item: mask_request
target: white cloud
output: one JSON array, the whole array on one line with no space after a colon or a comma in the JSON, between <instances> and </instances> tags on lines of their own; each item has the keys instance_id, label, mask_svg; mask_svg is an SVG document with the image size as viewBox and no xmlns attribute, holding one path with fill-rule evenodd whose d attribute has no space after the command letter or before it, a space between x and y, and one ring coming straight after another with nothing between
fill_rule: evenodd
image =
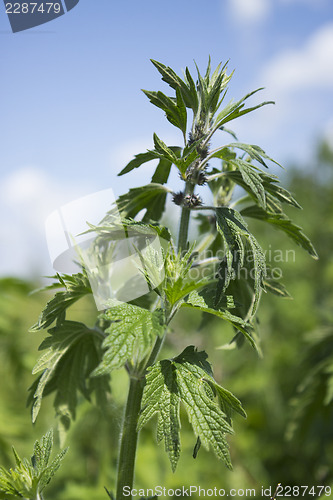
<instances>
[{"instance_id":1,"label":"white cloud","mask_svg":"<svg viewBox=\"0 0 333 500\"><path fill-rule=\"evenodd\" d=\"M13 171L2 177L0 187L0 225L2 238L0 264L0 275L9 275L13 274L28 277L44 274L49 274L53 272L47 248L45 233L45 220L51 212L65 203L91 192L91 187L76 183L62 182L58 179L54 179L39 168L27 166Z\"/></svg>"},{"instance_id":2,"label":"white cloud","mask_svg":"<svg viewBox=\"0 0 333 500\"><path fill-rule=\"evenodd\" d=\"M229 0L229 8L231 13L235 20L244 23L257 23L262 21L267 18L267 16L269 13L271 5L268 0Z\"/></svg>"},{"instance_id":3,"label":"white cloud","mask_svg":"<svg viewBox=\"0 0 333 500\"><path fill-rule=\"evenodd\" d=\"M327 103L332 101L333 87L333 23L327 23L311 35L300 48L280 52L274 57L269 62L258 75L256 80L252 85L252 89L263 85L266 89L257 95L257 101L272 100L276 101L276 106L267 106L250 115L245 116L234 127L241 141L258 143L280 162L288 164L291 160L298 161L307 161L308 157L312 155L318 135L324 132L322 124L331 123L333 115L331 107ZM326 134L332 134L332 130L328 125ZM254 97L251 103L256 100Z\"/></svg>"},{"instance_id":4,"label":"white cloud","mask_svg":"<svg viewBox=\"0 0 333 500\"><path fill-rule=\"evenodd\" d=\"M267 66L262 76L262 79L267 87L287 92L304 89L315 88L330 88L333 84L333 22L322 27L311 36L303 47L299 49L292 49L285 51L274 58Z\"/></svg>"}]
</instances>

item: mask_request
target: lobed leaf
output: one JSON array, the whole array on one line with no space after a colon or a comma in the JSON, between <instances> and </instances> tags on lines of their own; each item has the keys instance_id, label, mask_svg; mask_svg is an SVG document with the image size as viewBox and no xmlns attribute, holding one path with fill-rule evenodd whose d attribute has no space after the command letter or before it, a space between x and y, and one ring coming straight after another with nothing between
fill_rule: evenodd
<instances>
[{"instance_id":1,"label":"lobed leaf","mask_svg":"<svg viewBox=\"0 0 333 500\"><path fill-rule=\"evenodd\" d=\"M258 350L256 343L249 330L249 325L240 317L230 313L226 307L234 306L232 297L226 297L226 303L223 304L223 302L220 297L218 301L216 298L216 289L208 291L204 289L199 292L195 291L190 293L187 299L182 303L181 307L190 307L216 316L230 323L236 330L241 332L254 348Z\"/></svg>"},{"instance_id":2,"label":"lobed leaf","mask_svg":"<svg viewBox=\"0 0 333 500\"><path fill-rule=\"evenodd\" d=\"M117 176L121 176L131 171L136 168L140 167L142 164L158 158L158 157L154 151L147 151L149 152L142 153L135 155L134 159L129 162L121 171Z\"/></svg>"},{"instance_id":3,"label":"lobed leaf","mask_svg":"<svg viewBox=\"0 0 333 500\"><path fill-rule=\"evenodd\" d=\"M146 209L146 211L142 219L143 222L148 222L152 220L157 221L161 218L165 207L167 193L171 191L160 183L152 183L141 187L131 189L125 194L120 196L117 201L117 206L120 213L126 218L134 218L141 210Z\"/></svg>"},{"instance_id":4,"label":"lobed leaf","mask_svg":"<svg viewBox=\"0 0 333 500\"><path fill-rule=\"evenodd\" d=\"M263 280L266 275L266 271L265 256L259 244L252 234L247 229L245 221L238 212L230 208L224 207L216 207L216 221L217 229L223 239L225 247L227 270L226 276L223 276L223 285L222 289L225 290L229 284L231 279L234 279L236 273L240 270L244 263L244 258L245 254L244 247L243 238L247 241L253 254L254 285L255 299L253 304L252 313L256 311L263 286Z\"/></svg>"},{"instance_id":5,"label":"lobed leaf","mask_svg":"<svg viewBox=\"0 0 333 500\"><path fill-rule=\"evenodd\" d=\"M296 208L301 208L299 204L287 190L279 185L278 180L275 176L266 174L262 172L255 172L260 179L260 182L264 190L266 201L266 206L263 207L259 200L256 192L249 183L248 184L240 171L235 170L231 171L227 171L223 172L223 175L242 187L249 193L256 203L258 203L261 207L270 211L281 211L280 203L285 203ZM237 163L229 162L237 167ZM250 166L252 165L247 162L242 162Z\"/></svg>"},{"instance_id":6,"label":"lobed leaf","mask_svg":"<svg viewBox=\"0 0 333 500\"><path fill-rule=\"evenodd\" d=\"M272 162L281 167L281 165L276 161L267 155L263 149L256 145L250 144L246 144L238 142L234 143L232 143L227 145L226 147L233 148L241 149L243 151L247 153L252 160L255 160L262 165L267 168L267 164L266 164L265 160L268 160Z\"/></svg>"},{"instance_id":7,"label":"lobed leaf","mask_svg":"<svg viewBox=\"0 0 333 500\"><path fill-rule=\"evenodd\" d=\"M303 233L301 228L295 224L283 213L271 213L266 211L259 207L255 206L245 207L242 211L241 209L241 214L246 217L255 218L272 224L275 228L283 231L297 244L307 251L314 259L319 259L316 251L308 237Z\"/></svg>"},{"instance_id":8,"label":"lobed leaf","mask_svg":"<svg viewBox=\"0 0 333 500\"><path fill-rule=\"evenodd\" d=\"M158 415L158 440L164 439L165 445L173 470L175 470L180 454L180 440L179 431L180 427L179 410L180 402L183 403L196 436L207 449L211 446L218 457L223 460L228 468L232 468L225 434L232 434L233 430L226 414L222 411L220 403L223 400L225 408L231 409L245 416L245 412L237 398L217 384L212 375L212 371L205 352L197 352L193 346L188 346L180 355L175 358L158 362L148 369L143 397L142 408L138 422L139 430L156 414ZM214 398L218 393L218 401Z\"/></svg>"},{"instance_id":9,"label":"lobed leaf","mask_svg":"<svg viewBox=\"0 0 333 500\"><path fill-rule=\"evenodd\" d=\"M188 83L183 81L172 69L157 61L151 59L151 61L160 73L162 76L162 80L169 84L169 86L175 90L180 90L181 94L186 107L192 108L195 112L197 110L198 102L197 94L196 89L191 83L191 77L189 80L189 71L187 70L186 72Z\"/></svg>"},{"instance_id":10,"label":"lobed leaf","mask_svg":"<svg viewBox=\"0 0 333 500\"><path fill-rule=\"evenodd\" d=\"M49 335L42 343L38 349L46 351L37 362L33 370L33 374L42 373L29 389L31 394L29 400L32 405L32 420L35 422L40 409L43 397L50 393L55 392L54 406L65 427L69 425L70 419L75 419L77 400L77 392L82 393L88 400L93 391L97 391L99 387L105 394L109 392L109 385L107 376L97 381L91 381L90 376L101 360L101 346L103 338L101 332L89 328L81 323L73 321L64 321L62 324L49 330Z\"/></svg>"},{"instance_id":11,"label":"lobed leaf","mask_svg":"<svg viewBox=\"0 0 333 500\"><path fill-rule=\"evenodd\" d=\"M274 101L263 102L253 107L247 108L244 109L244 102L250 97L262 89L263 88L259 88L247 94L240 100L235 102L232 99L228 104L217 116L214 123L213 128L214 131L222 127L224 124L241 116L251 112L265 105L270 104L274 104Z\"/></svg>"},{"instance_id":12,"label":"lobed leaf","mask_svg":"<svg viewBox=\"0 0 333 500\"><path fill-rule=\"evenodd\" d=\"M233 160L229 160L229 164L237 168L241 175L244 182L256 199L259 205L260 206L265 209L266 207L266 198L265 189L260 175L254 169L252 165L248 162L238 159Z\"/></svg>"},{"instance_id":13,"label":"lobed leaf","mask_svg":"<svg viewBox=\"0 0 333 500\"><path fill-rule=\"evenodd\" d=\"M177 87L176 92L176 99L171 98L159 91L158 92L143 90L144 94L148 97L151 103L163 110L166 114L168 121L178 128L186 135L187 117L186 107L185 105L180 91Z\"/></svg>"},{"instance_id":14,"label":"lobed leaf","mask_svg":"<svg viewBox=\"0 0 333 500\"><path fill-rule=\"evenodd\" d=\"M180 421L179 410L180 402L176 380L174 365L168 360L163 360L148 369L146 377L146 383L143 395L142 404L142 408L138 422L138 429L140 429L156 414L158 415L157 434L158 441L164 440L165 446L165 450L168 454L173 472L177 465L181 450L179 433L180 429Z\"/></svg>"},{"instance_id":15,"label":"lobed leaf","mask_svg":"<svg viewBox=\"0 0 333 500\"><path fill-rule=\"evenodd\" d=\"M65 291L58 292L46 305L41 314L37 322L31 327L30 331L33 332L46 328L56 321L60 323L65 319L65 315L67 308L86 295L92 293L87 274L84 270L83 273L79 273L71 275L63 275L57 274L54 278L58 278L58 282L45 288L46 290L61 287L65 288Z\"/></svg>"},{"instance_id":16,"label":"lobed leaf","mask_svg":"<svg viewBox=\"0 0 333 500\"><path fill-rule=\"evenodd\" d=\"M105 331L107 335L102 345L105 350L102 361L94 371L94 376L110 373L112 370L121 368L128 360L134 361L139 361L149 351L157 337L163 334L165 327L162 312L158 310L152 312L137 306L126 303L119 303L109 309L103 316L106 320L111 321L110 325Z\"/></svg>"},{"instance_id":17,"label":"lobed leaf","mask_svg":"<svg viewBox=\"0 0 333 500\"><path fill-rule=\"evenodd\" d=\"M53 444L53 431L51 430L44 436L40 442L36 441L34 445L34 453L30 461L24 458L22 461L13 447L13 451L16 463L16 467L8 471L0 466L0 498L8 499L13 498L24 498L28 500L34 500L41 497L41 493L59 468L62 461L68 449L63 450L49 463L50 456Z\"/></svg>"}]
</instances>

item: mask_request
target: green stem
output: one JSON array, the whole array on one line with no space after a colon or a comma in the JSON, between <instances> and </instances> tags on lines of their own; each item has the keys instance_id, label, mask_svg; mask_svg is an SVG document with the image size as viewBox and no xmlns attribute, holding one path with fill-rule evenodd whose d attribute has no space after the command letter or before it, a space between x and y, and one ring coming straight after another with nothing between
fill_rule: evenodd
<instances>
[{"instance_id":1,"label":"green stem","mask_svg":"<svg viewBox=\"0 0 333 500\"><path fill-rule=\"evenodd\" d=\"M138 436L137 425L137 421L140 410L144 386L144 380L141 378L130 378L130 384L128 396L123 423L118 466L117 489L116 500L121 500L125 499L130 500L132 499L132 495L125 494L124 487L126 486L130 491L133 487L135 460Z\"/></svg>"},{"instance_id":2,"label":"green stem","mask_svg":"<svg viewBox=\"0 0 333 500\"><path fill-rule=\"evenodd\" d=\"M132 376L130 379L130 385L122 428L118 468L117 485L116 500L131 500L132 496L127 492L133 488L136 451L138 438L137 421L140 410L144 387L144 376L136 377ZM178 241L178 250L180 251L185 249L187 245L188 234L190 218L190 209L183 206L181 217ZM145 373L146 369L154 363L162 346L166 334L157 338L154 346L144 368L140 373ZM185 194L192 194L194 189L192 184L186 182Z\"/></svg>"},{"instance_id":3,"label":"green stem","mask_svg":"<svg viewBox=\"0 0 333 500\"><path fill-rule=\"evenodd\" d=\"M190 210L188 207L182 206L181 216L179 229L178 240L178 252L185 250L187 246L188 234L190 218ZM190 183L186 182L185 189L185 195L193 194L194 186Z\"/></svg>"}]
</instances>

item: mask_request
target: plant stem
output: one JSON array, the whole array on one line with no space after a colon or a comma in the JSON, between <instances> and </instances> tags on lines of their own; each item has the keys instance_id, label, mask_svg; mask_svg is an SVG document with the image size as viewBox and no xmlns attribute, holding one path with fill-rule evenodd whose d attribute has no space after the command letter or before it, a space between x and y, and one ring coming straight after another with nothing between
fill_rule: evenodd
<instances>
[{"instance_id":1,"label":"plant stem","mask_svg":"<svg viewBox=\"0 0 333 500\"><path fill-rule=\"evenodd\" d=\"M138 436L137 425L137 421L140 410L144 386L144 381L141 377L140 379L131 377L127 402L124 416L121 439L118 467L117 487L116 500L132 499L132 495L124 494L124 487L126 486L130 489L133 489L135 458Z\"/></svg>"},{"instance_id":2,"label":"plant stem","mask_svg":"<svg viewBox=\"0 0 333 500\"><path fill-rule=\"evenodd\" d=\"M179 252L180 252L186 249L187 243L189 226L190 218L190 210L188 207L182 206L181 216L179 229L178 240L178 245L177 247ZM189 194L193 194L194 186L190 183L186 181L185 190L185 196Z\"/></svg>"},{"instance_id":3,"label":"plant stem","mask_svg":"<svg viewBox=\"0 0 333 500\"><path fill-rule=\"evenodd\" d=\"M117 485L116 500L131 500L133 495L128 495L128 491L133 488L136 451L138 438L137 421L140 410L144 387L144 376L136 377L130 376L130 384L126 407L123 421L118 466ZM178 251L182 251L186 248L187 244L190 216L190 209L186 207L182 207L178 241ZM144 369L143 374L149 366L153 364L162 346L165 337L165 333L162 337L158 337L147 362ZM193 194L194 186L190 183L186 183L185 190L185 194ZM125 485L127 487L124 492Z\"/></svg>"}]
</instances>

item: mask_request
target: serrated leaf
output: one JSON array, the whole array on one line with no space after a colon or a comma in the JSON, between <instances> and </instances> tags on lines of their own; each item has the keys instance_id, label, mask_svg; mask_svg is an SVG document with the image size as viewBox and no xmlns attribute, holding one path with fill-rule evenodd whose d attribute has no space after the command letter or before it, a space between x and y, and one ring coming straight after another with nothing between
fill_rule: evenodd
<instances>
[{"instance_id":1,"label":"serrated leaf","mask_svg":"<svg viewBox=\"0 0 333 500\"><path fill-rule=\"evenodd\" d=\"M291 296L283 284L276 279L273 278L269 276L267 276L264 280L264 282L265 290L272 293L273 294L283 298L292 298Z\"/></svg>"},{"instance_id":2,"label":"serrated leaf","mask_svg":"<svg viewBox=\"0 0 333 500\"><path fill-rule=\"evenodd\" d=\"M179 412L180 400L177 387L174 367L170 360L163 360L148 369L146 377L146 383L143 395L142 404L142 410L139 417L138 424L138 429L140 429L156 414L158 415L157 436L158 441L164 440L165 446L165 450L168 454L173 472L175 471L178 461L180 453L180 438L179 434L180 426L180 419Z\"/></svg>"},{"instance_id":3,"label":"serrated leaf","mask_svg":"<svg viewBox=\"0 0 333 500\"><path fill-rule=\"evenodd\" d=\"M169 122L181 130L184 134L186 133L187 117L186 107L183 100L180 90L177 87L176 92L176 99L168 97L163 93L159 91L158 92L143 90L144 94L149 98L150 102L164 111Z\"/></svg>"},{"instance_id":4,"label":"serrated leaf","mask_svg":"<svg viewBox=\"0 0 333 500\"><path fill-rule=\"evenodd\" d=\"M158 417L158 440L164 439L166 452L168 452L173 471L175 469L178 461L180 450L180 442L179 431L180 427L179 414L179 403L183 403L196 436L207 449L211 446L218 457L223 460L227 467L232 468L225 434L234 432L226 417L215 398L215 394L220 394L219 398L224 400L226 405L244 416L245 414L237 398L217 384L212 375L212 371L205 352L197 352L193 346L188 346L180 355L175 358L158 362L148 369L146 384L143 395L142 409L139 417L138 428L141 429L156 413Z\"/></svg>"},{"instance_id":5,"label":"serrated leaf","mask_svg":"<svg viewBox=\"0 0 333 500\"><path fill-rule=\"evenodd\" d=\"M135 155L134 159L129 162L121 171L117 176L121 176L129 172L145 163L155 159L158 158L158 157L155 152L151 151L147 151L147 152Z\"/></svg>"},{"instance_id":6,"label":"serrated leaf","mask_svg":"<svg viewBox=\"0 0 333 500\"><path fill-rule=\"evenodd\" d=\"M170 241L171 237L169 230L165 227L153 222L152 223L137 221L132 219L115 217L112 211L110 211L99 225L95 225L89 224L90 229L85 233L92 232L97 234L100 239L98 241L102 244L111 241L123 240L130 229L130 235L134 235L137 233L148 237L156 235L166 241Z\"/></svg>"},{"instance_id":7,"label":"serrated leaf","mask_svg":"<svg viewBox=\"0 0 333 500\"><path fill-rule=\"evenodd\" d=\"M268 211L278 212L282 211L280 203L286 203L296 208L301 208L297 201L293 197L286 189L279 185L278 180L274 175L269 175L259 171L257 174L260 178L261 183L264 188L267 208ZM256 203L258 203L258 199L256 193L252 190L250 185L244 180L240 172L236 170L228 171L223 172L223 175L242 187L250 194Z\"/></svg>"},{"instance_id":8,"label":"serrated leaf","mask_svg":"<svg viewBox=\"0 0 333 500\"><path fill-rule=\"evenodd\" d=\"M196 351L193 346L188 346L180 355L173 359L173 363L176 369L177 382L180 398L185 407L196 437L200 437L202 445L207 449L211 446L216 454L225 464L228 468L232 468L227 442L224 435L228 433L233 434L233 430L215 400L210 397L210 393L207 389L210 382L216 383L212 376L211 368L207 360L207 355L204 351L200 352Z\"/></svg>"},{"instance_id":9,"label":"serrated leaf","mask_svg":"<svg viewBox=\"0 0 333 500\"><path fill-rule=\"evenodd\" d=\"M172 163L176 163L177 159L177 157L173 150L166 145L157 135L158 134L154 133L153 138L154 142L155 150L159 155L159 157L163 158L171 162Z\"/></svg>"},{"instance_id":10,"label":"serrated leaf","mask_svg":"<svg viewBox=\"0 0 333 500\"><path fill-rule=\"evenodd\" d=\"M153 183L140 187L131 189L125 194L120 196L117 201L117 204L120 214L126 218L134 218L141 210L146 209L144 216L142 217L142 221L152 221L150 220L158 221L161 217L163 213L165 205L167 193L171 191L168 188L158 183Z\"/></svg>"},{"instance_id":11,"label":"serrated leaf","mask_svg":"<svg viewBox=\"0 0 333 500\"><path fill-rule=\"evenodd\" d=\"M267 168L267 163L263 160L268 160L272 162L281 167L281 165L276 161L267 155L263 149L256 145L251 144L247 144L236 142L237 143L232 143L227 145L226 147L235 148L241 149L249 155L251 159L258 161L258 163L262 164L263 166Z\"/></svg>"},{"instance_id":12,"label":"serrated leaf","mask_svg":"<svg viewBox=\"0 0 333 500\"><path fill-rule=\"evenodd\" d=\"M250 163L240 160L235 159L229 161L230 165L235 166L239 171L245 184L248 186L256 198L260 206L265 209L266 207L266 198L265 191L260 175L255 171Z\"/></svg>"},{"instance_id":13,"label":"serrated leaf","mask_svg":"<svg viewBox=\"0 0 333 500\"><path fill-rule=\"evenodd\" d=\"M171 305L173 305L194 291L208 286L209 285L216 282L218 280L208 280L204 279L196 281L192 281L185 284L182 279L179 279L165 289L166 296Z\"/></svg>"},{"instance_id":14,"label":"serrated leaf","mask_svg":"<svg viewBox=\"0 0 333 500\"><path fill-rule=\"evenodd\" d=\"M40 442L36 441L34 447L34 454L29 462L25 457L21 460L15 450L13 450L16 463L15 469L6 470L0 466L0 497L5 499L14 498L24 498L28 500L34 500L41 497L41 493L57 471L68 449L65 449L56 456L49 465L49 461L53 443L53 431L51 430L44 436ZM1 496L2 492L6 496Z\"/></svg>"},{"instance_id":15,"label":"serrated leaf","mask_svg":"<svg viewBox=\"0 0 333 500\"><path fill-rule=\"evenodd\" d=\"M77 392L80 391L88 400L93 390L97 391L97 382L104 393L109 393L108 379L105 377L92 383L90 376L101 360L101 346L103 338L100 332L75 321L64 321L62 324L49 330L49 335L42 343L38 349L46 351L37 362L33 370L33 375L42 371L42 373L30 388L31 395L30 400L32 404L32 418L34 423L39 412L43 396L55 392L54 406L58 416L74 420L76 411L77 399Z\"/></svg>"},{"instance_id":16,"label":"serrated leaf","mask_svg":"<svg viewBox=\"0 0 333 500\"><path fill-rule=\"evenodd\" d=\"M265 221L273 225L277 229L284 231L287 235L289 237L297 244L307 251L314 259L319 259L316 251L308 237L303 233L301 228L295 224L283 213L273 213L267 212L259 207L255 206L245 207L242 211L241 209L241 214L246 217L254 218Z\"/></svg>"},{"instance_id":17,"label":"serrated leaf","mask_svg":"<svg viewBox=\"0 0 333 500\"><path fill-rule=\"evenodd\" d=\"M269 195L277 200L282 203L286 203L296 208L300 209L302 208L299 204L287 189L283 188L279 183L278 179L271 175L264 174L260 177L262 177L265 190ZM269 199L269 196L266 197Z\"/></svg>"},{"instance_id":18,"label":"serrated leaf","mask_svg":"<svg viewBox=\"0 0 333 500\"><path fill-rule=\"evenodd\" d=\"M191 307L206 313L214 315L229 322L236 330L241 332L254 348L258 349L255 341L249 331L249 325L240 317L230 313L227 309L229 301L229 307L234 305L232 298L226 297L227 301L225 304L221 298L216 304L216 289L208 292L205 289L199 292L195 291L190 293L186 301L182 303L181 307Z\"/></svg>"},{"instance_id":19,"label":"serrated leaf","mask_svg":"<svg viewBox=\"0 0 333 500\"><path fill-rule=\"evenodd\" d=\"M158 310L152 312L137 306L127 303L123 303L111 308L102 316L111 322L110 326L105 330L107 336L103 342L103 348L106 350L103 356L103 360L94 372L94 376L110 373L112 370L121 368L128 360L139 361L149 351L157 337L163 334L165 327L162 312Z\"/></svg>"},{"instance_id":20,"label":"serrated leaf","mask_svg":"<svg viewBox=\"0 0 333 500\"><path fill-rule=\"evenodd\" d=\"M229 391L215 383L214 388L218 396L221 408L223 412L227 415L230 420L234 412L238 413L245 418L247 417L246 413L242 406L240 401Z\"/></svg>"},{"instance_id":21,"label":"serrated leaf","mask_svg":"<svg viewBox=\"0 0 333 500\"><path fill-rule=\"evenodd\" d=\"M200 279L196 278L196 279L191 278L191 271L193 267L195 259L194 251L194 245L191 246L185 254L178 252L177 254L171 243L166 253L165 264L165 279L163 284L165 296L172 307L191 292L217 282L216 281L211 274L211 278L207 277Z\"/></svg>"},{"instance_id":22,"label":"serrated leaf","mask_svg":"<svg viewBox=\"0 0 333 500\"><path fill-rule=\"evenodd\" d=\"M41 314L37 322L31 327L30 331L35 332L39 330L44 329L51 325L55 321L60 322L65 319L65 313L67 308L86 295L92 293L91 287L86 272L69 275L63 275L57 274L54 278L58 278L58 282L45 289L64 287L65 291L58 292L46 305Z\"/></svg>"},{"instance_id":23,"label":"serrated leaf","mask_svg":"<svg viewBox=\"0 0 333 500\"><path fill-rule=\"evenodd\" d=\"M254 286L255 299L253 304L252 315L256 311L260 297L261 292L263 285L263 280L266 275L266 271L265 256L259 244L252 234L247 229L245 221L238 212L230 208L224 207L217 207L216 212L217 222L216 220L217 229L224 241L227 266L227 275L222 277L224 282L222 290L226 289L230 282L241 268L243 266L245 253L243 239L247 241L253 254Z\"/></svg>"},{"instance_id":24,"label":"serrated leaf","mask_svg":"<svg viewBox=\"0 0 333 500\"><path fill-rule=\"evenodd\" d=\"M186 106L191 108L196 111L197 107L197 96L196 89L190 84L188 85L179 77L176 74L172 69L157 61L151 59L151 61L160 73L162 76L162 80L169 84L174 90L180 89L179 90L181 93L183 99ZM187 70L187 75L189 73Z\"/></svg>"},{"instance_id":25,"label":"serrated leaf","mask_svg":"<svg viewBox=\"0 0 333 500\"><path fill-rule=\"evenodd\" d=\"M274 103L273 101L263 102L253 107L247 108L244 109L244 102L250 97L262 89L263 88L259 88L247 94L241 99L235 102L231 100L228 104L217 116L214 123L213 128L214 131L218 129L226 123L241 116L251 112L265 105Z\"/></svg>"}]
</instances>

